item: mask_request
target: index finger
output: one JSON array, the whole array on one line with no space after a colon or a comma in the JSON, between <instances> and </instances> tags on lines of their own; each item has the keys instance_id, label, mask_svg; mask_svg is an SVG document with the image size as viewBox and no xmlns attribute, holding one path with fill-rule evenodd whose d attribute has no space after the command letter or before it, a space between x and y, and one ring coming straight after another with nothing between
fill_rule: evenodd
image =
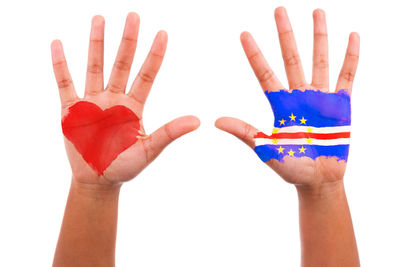
<instances>
[{"instance_id":1,"label":"index finger","mask_svg":"<svg viewBox=\"0 0 400 267\"><path fill-rule=\"evenodd\" d=\"M336 92L342 89L348 90L351 95L353 82L357 68L358 64L359 57L360 43L360 36L354 32L350 34L349 39L348 45L344 62L341 70L336 88Z\"/></svg>"},{"instance_id":2,"label":"index finger","mask_svg":"<svg viewBox=\"0 0 400 267\"><path fill-rule=\"evenodd\" d=\"M166 31L160 31L156 36L154 40L150 51L137 76L136 77L128 94L139 104L143 106L146 100L154 81L157 74L160 68L166 51L167 41L168 37Z\"/></svg>"}]
</instances>

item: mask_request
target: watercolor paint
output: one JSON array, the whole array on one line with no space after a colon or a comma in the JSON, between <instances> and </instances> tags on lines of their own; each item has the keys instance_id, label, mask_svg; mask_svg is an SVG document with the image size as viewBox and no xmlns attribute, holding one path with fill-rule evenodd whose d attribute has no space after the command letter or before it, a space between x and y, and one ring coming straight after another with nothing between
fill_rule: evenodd
<instances>
[{"instance_id":1,"label":"watercolor paint","mask_svg":"<svg viewBox=\"0 0 400 267\"><path fill-rule=\"evenodd\" d=\"M283 161L285 157L307 157L315 159L321 156L331 157L335 157L339 160L343 160L347 161L349 149L351 117L351 112L350 97L347 90L341 90L336 93L332 93L310 90L303 91L297 90L289 91L281 90L277 92L267 92L265 93L271 105L275 119L273 133L269 135L259 132L254 136L255 146L255 151L263 162L273 159Z\"/></svg>"},{"instance_id":2,"label":"watercolor paint","mask_svg":"<svg viewBox=\"0 0 400 267\"><path fill-rule=\"evenodd\" d=\"M139 119L135 113L125 106L119 105L103 110L95 104L85 101L81 101L69 107L69 111L62 121L62 127L64 135L75 147L89 165L101 176L107 168L117 157L121 153L131 146L136 143L139 134L140 124Z\"/></svg>"}]
</instances>

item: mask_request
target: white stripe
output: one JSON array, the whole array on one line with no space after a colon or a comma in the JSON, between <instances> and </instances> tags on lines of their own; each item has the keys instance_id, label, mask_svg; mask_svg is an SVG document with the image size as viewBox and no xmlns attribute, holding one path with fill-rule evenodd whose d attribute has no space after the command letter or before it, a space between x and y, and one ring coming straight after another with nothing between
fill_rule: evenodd
<instances>
[{"instance_id":1,"label":"white stripe","mask_svg":"<svg viewBox=\"0 0 400 267\"><path fill-rule=\"evenodd\" d=\"M321 127L301 126L287 126L289 127L284 127L280 128L276 127L275 129L278 129L277 133L285 133L304 132L311 132L309 131L310 129L312 133L333 133L346 132L350 132L351 128L351 126L347 126L327 127Z\"/></svg>"},{"instance_id":2,"label":"white stripe","mask_svg":"<svg viewBox=\"0 0 400 267\"><path fill-rule=\"evenodd\" d=\"M292 139L276 139L277 143L273 143L274 139L260 138L255 138L255 144L256 146L265 145L318 145L325 146L344 145L348 145L350 142L350 138L343 138L326 140L316 139L311 138L311 139L306 138ZM309 143L309 140L311 140L311 143Z\"/></svg>"}]
</instances>

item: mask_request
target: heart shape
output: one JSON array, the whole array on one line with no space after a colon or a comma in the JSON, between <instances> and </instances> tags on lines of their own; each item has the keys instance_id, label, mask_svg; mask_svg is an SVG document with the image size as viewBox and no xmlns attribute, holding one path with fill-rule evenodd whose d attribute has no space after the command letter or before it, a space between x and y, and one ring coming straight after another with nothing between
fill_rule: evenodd
<instances>
[{"instance_id":1,"label":"heart shape","mask_svg":"<svg viewBox=\"0 0 400 267\"><path fill-rule=\"evenodd\" d=\"M87 101L80 101L69 108L69 113L62 119L62 127L64 135L67 139L73 143L78 152L82 155L84 159L93 169L97 171L99 175L103 175L106 168L116 159L118 155L131 146L137 141L140 127L139 119L136 114L125 106L119 105L103 110L95 104Z\"/></svg>"}]
</instances>

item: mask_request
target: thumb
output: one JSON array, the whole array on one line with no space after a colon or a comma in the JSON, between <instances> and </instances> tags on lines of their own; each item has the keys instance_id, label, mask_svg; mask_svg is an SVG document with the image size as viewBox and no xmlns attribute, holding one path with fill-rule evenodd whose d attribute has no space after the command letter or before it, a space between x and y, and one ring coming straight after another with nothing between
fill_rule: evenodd
<instances>
[{"instance_id":1,"label":"thumb","mask_svg":"<svg viewBox=\"0 0 400 267\"><path fill-rule=\"evenodd\" d=\"M253 126L245 122L235 118L227 117L222 117L217 119L215 123L216 127L231 134L235 136L246 144L256 152L256 153L263 162L267 162L272 158L277 158L278 155L276 150L273 145L260 144L255 141L266 136L266 135L260 132Z\"/></svg>"},{"instance_id":2,"label":"thumb","mask_svg":"<svg viewBox=\"0 0 400 267\"><path fill-rule=\"evenodd\" d=\"M253 137L259 132L256 128L249 124L245 122L235 118L229 117L222 117L218 119L217 119L215 123L215 126L219 129L227 132L235 136L246 144L253 149L255 148L255 142Z\"/></svg>"},{"instance_id":3,"label":"thumb","mask_svg":"<svg viewBox=\"0 0 400 267\"><path fill-rule=\"evenodd\" d=\"M182 136L188 133L197 129L200 125L200 121L197 117L193 116L185 116L175 119L164 125L158 129L150 135L144 140L144 145L148 148L147 150L149 154L148 157L152 160L161 153L163 149L173 141Z\"/></svg>"}]
</instances>

